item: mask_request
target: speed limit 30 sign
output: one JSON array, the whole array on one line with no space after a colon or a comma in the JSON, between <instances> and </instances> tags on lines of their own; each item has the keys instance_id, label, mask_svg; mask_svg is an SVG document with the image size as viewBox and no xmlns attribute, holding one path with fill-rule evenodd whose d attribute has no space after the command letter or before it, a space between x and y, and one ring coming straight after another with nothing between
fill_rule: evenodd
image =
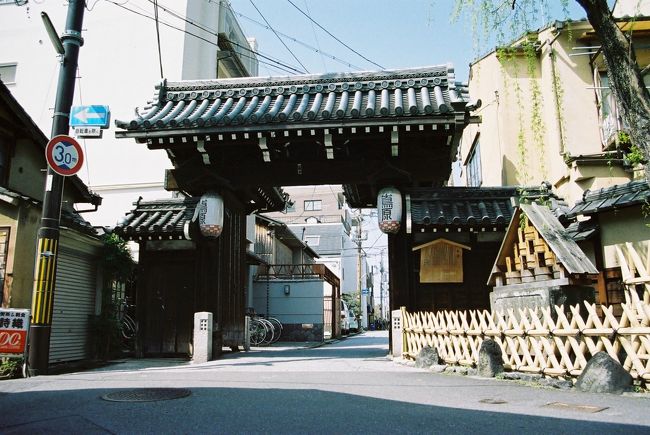
<instances>
[{"instance_id":1,"label":"speed limit 30 sign","mask_svg":"<svg viewBox=\"0 0 650 435\"><path fill-rule=\"evenodd\" d=\"M83 164L84 158L82 149L79 143L71 137L66 135L58 135L51 139L47 144L45 152L47 161L50 168L59 175L66 176L70 176L76 174L81 168Z\"/></svg>"}]
</instances>

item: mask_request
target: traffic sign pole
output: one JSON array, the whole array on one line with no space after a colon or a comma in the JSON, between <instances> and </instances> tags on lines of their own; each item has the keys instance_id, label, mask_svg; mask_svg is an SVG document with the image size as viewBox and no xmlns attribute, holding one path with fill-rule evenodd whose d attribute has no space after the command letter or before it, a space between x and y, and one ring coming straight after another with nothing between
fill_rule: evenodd
<instances>
[{"instance_id":1,"label":"traffic sign pole","mask_svg":"<svg viewBox=\"0 0 650 435\"><path fill-rule=\"evenodd\" d=\"M49 359L49 349L54 297L55 282L58 254L59 232L62 197L65 177L58 174L48 167L45 186L41 224L38 234L35 273L32 301L32 318L30 324L28 362L30 375L47 374ZM61 38L64 49L64 53L60 68L52 128L52 137L68 134L69 129L69 113L72 105L79 51L83 41L81 33L85 4L85 0L69 0L66 22L66 28Z\"/></svg>"}]
</instances>

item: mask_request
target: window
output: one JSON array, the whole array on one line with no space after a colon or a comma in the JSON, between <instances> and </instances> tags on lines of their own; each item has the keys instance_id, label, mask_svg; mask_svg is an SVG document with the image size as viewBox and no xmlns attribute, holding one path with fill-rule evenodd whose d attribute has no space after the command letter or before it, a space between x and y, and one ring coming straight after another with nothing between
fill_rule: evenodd
<instances>
[{"instance_id":1,"label":"window","mask_svg":"<svg viewBox=\"0 0 650 435\"><path fill-rule=\"evenodd\" d=\"M467 168L467 185L471 187L477 187L481 186L482 182L481 166L480 145L478 139L475 143L468 159Z\"/></svg>"},{"instance_id":2,"label":"window","mask_svg":"<svg viewBox=\"0 0 650 435\"><path fill-rule=\"evenodd\" d=\"M284 212L287 213L296 212L295 203L291 202L287 202L285 206L285 208Z\"/></svg>"},{"instance_id":3,"label":"window","mask_svg":"<svg viewBox=\"0 0 650 435\"><path fill-rule=\"evenodd\" d=\"M9 237L9 228L0 228L0 305L4 302L3 300L5 276L6 272L7 257Z\"/></svg>"},{"instance_id":4,"label":"window","mask_svg":"<svg viewBox=\"0 0 650 435\"><path fill-rule=\"evenodd\" d=\"M315 246L319 246L320 238L320 236L316 235L312 235L308 236L305 236L304 241L307 245L311 247Z\"/></svg>"},{"instance_id":5,"label":"window","mask_svg":"<svg viewBox=\"0 0 650 435\"><path fill-rule=\"evenodd\" d=\"M322 210L322 201L320 200L305 200L304 203L304 210L307 211L318 211Z\"/></svg>"},{"instance_id":6,"label":"window","mask_svg":"<svg viewBox=\"0 0 650 435\"><path fill-rule=\"evenodd\" d=\"M600 117L602 141L604 147L611 145L618 137L618 132L627 128L622 119L616 100L610 86L609 78L606 71L598 71L595 75L596 94L598 99L598 108ZM650 74L644 75L644 83L646 87L650 87Z\"/></svg>"},{"instance_id":7,"label":"window","mask_svg":"<svg viewBox=\"0 0 650 435\"><path fill-rule=\"evenodd\" d=\"M6 85L15 84L17 64L15 63L10 63L8 64L0 64L0 80Z\"/></svg>"}]
</instances>

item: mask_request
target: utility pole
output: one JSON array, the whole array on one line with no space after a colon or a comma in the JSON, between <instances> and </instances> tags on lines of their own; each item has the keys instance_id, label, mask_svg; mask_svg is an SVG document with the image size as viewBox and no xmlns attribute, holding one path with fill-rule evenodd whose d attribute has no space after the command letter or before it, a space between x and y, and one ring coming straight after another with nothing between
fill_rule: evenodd
<instances>
[{"instance_id":1,"label":"utility pole","mask_svg":"<svg viewBox=\"0 0 650 435\"><path fill-rule=\"evenodd\" d=\"M357 274L358 278L359 298L359 318L360 316L359 325L360 330L363 326L363 318L364 308L362 292L363 292L362 279L362 215L359 209L359 214L357 217L357 234L356 238L357 248Z\"/></svg>"},{"instance_id":2,"label":"utility pole","mask_svg":"<svg viewBox=\"0 0 650 435\"><path fill-rule=\"evenodd\" d=\"M49 362L49 350L58 252L60 220L64 178L48 167L44 193L41 226L38 230L35 274L32 301L32 318L30 323L28 364L30 369L30 375L46 374ZM85 0L69 0L65 30L59 40L50 25L48 32L55 45L60 47L57 42L63 43L63 51L59 73L52 128L52 137L69 134L69 115L73 99L79 51L83 41L81 34L85 4ZM47 26L50 21L44 17Z\"/></svg>"},{"instance_id":3,"label":"utility pole","mask_svg":"<svg viewBox=\"0 0 650 435\"><path fill-rule=\"evenodd\" d=\"M380 311L381 319L383 320L385 319L384 296L384 249L381 250L380 269Z\"/></svg>"}]
</instances>

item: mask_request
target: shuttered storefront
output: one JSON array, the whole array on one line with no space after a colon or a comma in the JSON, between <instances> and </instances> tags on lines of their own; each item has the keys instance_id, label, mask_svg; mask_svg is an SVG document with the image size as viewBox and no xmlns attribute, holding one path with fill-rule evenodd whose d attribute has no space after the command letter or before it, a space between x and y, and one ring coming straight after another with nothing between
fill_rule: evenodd
<instances>
[{"instance_id":1,"label":"shuttered storefront","mask_svg":"<svg viewBox=\"0 0 650 435\"><path fill-rule=\"evenodd\" d=\"M49 362L54 363L81 360L91 356L90 316L95 314L97 291L97 258L90 253L86 253L61 246L59 250L54 307L51 333Z\"/></svg>"}]
</instances>

